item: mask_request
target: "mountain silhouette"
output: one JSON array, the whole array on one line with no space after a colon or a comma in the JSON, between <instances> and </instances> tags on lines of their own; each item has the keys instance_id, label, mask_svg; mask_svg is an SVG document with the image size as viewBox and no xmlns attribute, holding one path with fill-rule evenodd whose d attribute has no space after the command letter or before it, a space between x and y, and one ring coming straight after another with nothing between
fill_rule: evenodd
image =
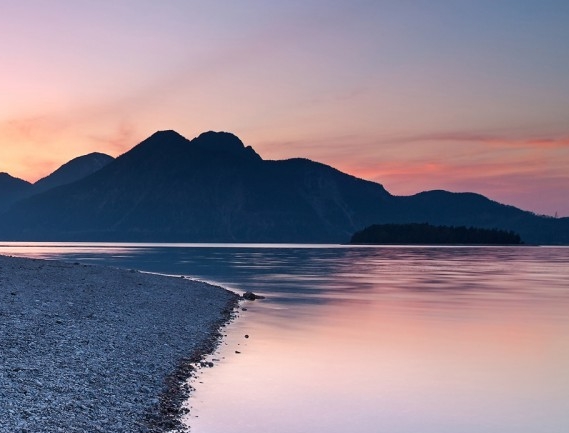
<instances>
[{"instance_id":1,"label":"mountain silhouette","mask_svg":"<svg viewBox=\"0 0 569 433\"><path fill-rule=\"evenodd\" d=\"M405 197L392 196L380 184L356 178L323 164L300 158L274 161L262 159L250 146L246 146L235 135L224 132L206 132L190 141L174 131L160 131L93 173L74 182L54 188L15 203L0 218L0 239L9 240L195 242L347 242L354 232L373 224L388 223L428 223L440 225L470 226L517 231L526 243L569 243L569 218L556 219L543 217L492 201L478 194L431 191Z\"/></svg>"},{"instance_id":2,"label":"mountain silhouette","mask_svg":"<svg viewBox=\"0 0 569 433\"><path fill-rule=\"evenodd\" d=\"M11 204L26 196L32 188L32 184L24 180L13 177L7 173L2 172L0 175L0 212L9 208Z\"/></svg>"},{"instance_id":3,"label":"mountain silhouette","mask_svg":"<svg viewBox=\"0 0 569 433\"><path fill-rule=\"evenodd\" d=\"M569 218L555 218L535 215L531 212L521 210L513 206L502 204L489 199L482 195L474 193L455 193L439 190L422 192L411 196L397 198L398 204L394 207L395 211L390 220L380 222L415 223L429 223L434 225L467 226L490 229L511 230L521 235L523 242L530 244L569 244Z\"/></svg>"},{"instance_id":4,"label":"mountain silhouette","mask_svg":"<svg viewBox=\"0 0 569 433\"><path fill-rule=\"evenodd\" d=\"M0 212L6 211L14 203L25 198L29 197L59 186L72 183L93 173L115 159L108 155L100 153L92 153L75 158L60 167L52 173L33 184L21 179L13 177L6 173L0 173Z\"/></svg>"},{"instance_id":5,"label":"mountain silhouette","mask_svg":"<svg viewBox=\"0 0 569 433\"><path fill-rule=\"evenodd\" d=\"M78 157L71 160L60 167L57 170L33 184L33 193L37 194L56 187L74 182L87 176L99 170L110 162L114 160L114 158L106 154L94 152L89 154Z\"/></svg>"}]
</instances>

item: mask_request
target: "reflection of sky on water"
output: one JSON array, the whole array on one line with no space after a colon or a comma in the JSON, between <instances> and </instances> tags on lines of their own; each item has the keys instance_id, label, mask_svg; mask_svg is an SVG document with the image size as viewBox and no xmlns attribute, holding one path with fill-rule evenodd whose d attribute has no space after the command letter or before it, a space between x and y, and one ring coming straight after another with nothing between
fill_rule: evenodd
<instances>
[{"instance_id":1,"label":"reflection of sky on water","mask_svg":"<svg viewBox=\"0 0 569 433\"><path fill-rule=\"evenodd\" d=\"M410 297L415 301L419 298L428 304L435 302L511 301L518 302L541 301L548 299L567 302L569 281L559 281L559 268L569 264L569 248L451 247L376 247L284 245L179 244L157 244L17 243L2 243L0 253L108 265L176 275L188 275L239 290L251 290L268 296L268 301L286 304L373 300ZM445 293L443 300L439 293Z\"/></svg>"},{"instance_id":2,"label":"reflection of sky on water","mask_svg":"<svg viewBox=\"0 0 569 433\"><path fill-rule=\"evenodd\" d=\"M563 305L556 304L564 298L544 299L539 309L524 294L520 300L516 291L499 294L497 302L481 281L480 296L447 298L447 292L410 290L399 296L374 297L364 300L329 302L315 306L299 304L276 311L270 307L280 304L257 302L247 304L248 310L230 329L228 345L214 357L223 359L214 369L204 371L190 403L192 408L187 420L194 433L223 433L229 430L235 433L266 431L277 433L325 432L388 433L527 433L542 432L561 433L569 430L569 376L565 373L569 360L569 312L566 294ZM558 281L567 283L569 270L559 267Z\"/></svg>"},{"instance_id":3,"label":"reflection of sky on water","mask_svg":"<svg viewBox=\"0 0 569 433\"><path fill-rule=\"evenodd\" d=\"M0 244L0 253L94 263L178 275L189 275L240 290L251 290L268 296L264 301L249 302L241 317L227 329L228 337L214 369L203 371L188 420L194 433L248 433L255 431L279 433L321 432L385 433L564 433L569 430L569 296L569 248L505 247L416 247L280 246L241 245L41 244L34 245Z\"/></svg>"}]
</instances>

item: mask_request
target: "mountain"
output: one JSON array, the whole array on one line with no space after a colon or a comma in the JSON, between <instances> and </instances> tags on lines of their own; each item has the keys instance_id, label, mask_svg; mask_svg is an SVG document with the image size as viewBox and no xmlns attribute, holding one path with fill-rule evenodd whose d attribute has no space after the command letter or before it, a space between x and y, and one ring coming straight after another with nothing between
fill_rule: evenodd
<instances>
[{"instance_id":1,"label":"mountain","mask_svg":"<svg viewBox=\"0 0 569 433\"><path fill-rule=\"evenodd\" d=\"M372 223L390 196L381 185L355 178L325 165L302 159L279 161L265 161L250 147L246 147L234 134L207 132L190 141L173 131L161 131L153 135L100 170L74 183L50 190L20 202L1 218L1 236L5 239L155 241L300 241L345 240L356 229Z\"/></svg>"},{"instance_id":2,"label":"mountain","mask_svg":"<svg viewBox=\"0 0 569 433\"><path fill-rule=\"evenodd\" d=\"M7 173L2 172L0 175L0 212L6 210L11 204L27 195L32 188L32 186L28 181L13 177Z\"/></svg>"},{"instance_id":3,"label":"mountain","mask_svg":"<svg viewBox=\"0 0 569 433\"><path fill-rule=\"evenodd\" d=\"M89 154L78 157L71 160L49 175L37 181L33 186L33 193L35 194L43 192L55 187L71 183L83 178L99 170L110 162L114 160L114 158L106 154L94 152Z\"/></svg>"},{"instance_id":4,"label":"mountain","mask_svg":"<svg viewBox=\"0 0 569 433\"><path fill-rule=\"evenodd\" d=\"M7 173L0 173L0 212L6 211L14 203L20 200L62 185L72 183L95 172L113 160L113 157L100 153L93 153L75 158L62 166L52 173L33 184L21 179L13 177Z\"/></svg>"},{"instance_id":5,"label":"mountain","mask_svg":"<svg viewBox=\"0 0 569 433\"><path fill-rule=\"evenodd\" d=\"M435 225L471 226L489 229L511 230L519 234L524 242L530 244L569 244L569 218L555 218L541 216L493 201L479 194L471 193L453 193L439 190L429 191L406 197L398 197L396 205L389 221L378 221L386 223L390 222L405 223L429 223Z\"/></svg>"},{"instance_id":6,"label":"mountain","mask_svg":"<svg viewBox=\"0 0 569 433\"><path fill-rule=\"evenodd\" d=\"M417 222L441 225L460 225L513 230L520 233L524 242L569 243L569 219L546 218L489 200L477 194L455 194L442 191L430 191L407 197L392 196L380 184L356 178L323 164L300 158L279 161L263 160L250 146L246 146L233 134L222 132L207 132L189 141L174 131L160 131L93 173L74 182L51 189L16 203L0 217L0 240L33 240L199 242L347 242L354 232L372 224Z\"/></svg>"}]
</instances>

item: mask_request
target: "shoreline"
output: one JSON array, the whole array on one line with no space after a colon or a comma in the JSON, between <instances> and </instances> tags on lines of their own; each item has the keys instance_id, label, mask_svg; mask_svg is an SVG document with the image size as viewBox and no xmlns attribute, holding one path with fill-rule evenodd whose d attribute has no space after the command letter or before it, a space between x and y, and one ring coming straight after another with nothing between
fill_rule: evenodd
<instances>
[{"instance_id":1,"label":"shoreline","mask_svg":"<svg viewBox=\"0 0 569 433\"><path fill-rule=\"evenodd\" d=\"M0 367L0 406L4 415L0 420L0 431L25 432L45 431L102 432L122 431L148 433L180 431L183 427L179 420L184 411L182 405L191 389L186 383L204 356L214 351L220 341L222 327L234 317L240 296L221 287L180 277L170 277L115 268L57 261L0 256L0 348L4 359Z\"/></svg>"},{"instance_id":2,"label":"shoreline","mask_svg":"<svg viewBox=\"0 0 569 433\"><path fill-rule=\"evenodd\" d=\"M222 312L222 317L214 328L209 338L203 341L202 345L187 356L179 360L176 369L164 379L165 387L160 395L158 409L147 414L146 419L150 433L184 433L190 430L181 422L181 418L190 411L183 406L194 390L189 381L194 378L199 369L204 368L204 364L201 364L208 355L212 355L218 347L224 336L221 332L237 315L236 311L240 298L236 298Z\"/></svg>"}]
</instances>

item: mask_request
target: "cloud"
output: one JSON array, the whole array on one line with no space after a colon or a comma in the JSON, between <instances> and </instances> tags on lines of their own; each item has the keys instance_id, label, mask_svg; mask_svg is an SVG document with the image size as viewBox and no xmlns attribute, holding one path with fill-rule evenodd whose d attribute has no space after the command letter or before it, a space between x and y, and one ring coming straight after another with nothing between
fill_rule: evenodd
<instances>
[{"instance_id":1,"label":"cloud","mask_svg":"<svg viewBox=\"0 0 569 433\"><path fill-rule=\"evenodd\" d=\"M30 181L39 178L38 174L43 173L54 168L59 154L64 150L60 140L64 136L69 125L59 117L46 114L7 119L0 122L0 161L2 165L0 169L13 175Z\"/></svg>"},{"instance_id":2,"label":"cloud","mask_svg":"<svg viewBox=\"0 0 569 433\"><path fill-rule=\"evenodd\" d=\"M16 143L24 141L42 144L48 142L65 130L67 126L58 116L44 114L40 115L18 118L8 119L0 123L0 136L2 140L11 144L12 142Z\"/></svg>"},{"instance_id":3,"label":"cloud","mask_svg":"<svg viewBox=\"0 0 569 433\"><path fill-rule=\"evenodd\" d=\"M33 181L45 176L55 169L73 158L94 151L104 152L115 156L128 150L140 141L138 132L133 124L125 120L106 119L103 110L77 107L74 112L46 114L8 119L0 122L0 171L5 171L14 176ZM99 133L93 131L110 131L107 133Z\"/></svg>"},{"instance_id":4,"label":"cloud","mask_svg":"<svg viewBox=\"0 0 569 433\"><path fill-rule=\"evenodd\" d=\"M136 145L140 140L140 133L132 122L123 121L118 124L115 130L109 134L105 135L98 134L89 136L89 139L95 143L96 148L101 149L100 151L111 153L113 156L119 154L123 153Z\"/></svg>"},{"instance_id":5,"label":"cloud","mask_svg":"<svg viewBox=\"0 0 569 433\"><path fill-rule=\"evenodd\" d=\"M407 143L430 142L476 143L497 146L529 148L533 147L542 148L560 148L569 147L569 135L563 136L549 136L519 137L496 134L477 133L465 131L452 131L448 132L437 132L405 136L385 138L381 141L385 143Z\"/></svg>"},{"instance_id":6,"label":"cloud","mask_svg":"<svg viewBox=\"0 0 569 433\"><path fill-rule=\"evenodd\" d=\"M529 152L525 158L512 162L507 160L485 161L473 161L469 163L458 163L451 159L444 161L396 161L380 163L372 161L348 161L336 165L343 171L381 183L391 193L397 195L411 195L425 190L442 189L457 192L477 192L497 201L542 214L553 215L557 211L561 215L569 215L569 205L566 199L566 192L569 188L569 173L563 164L555 165L547 159L536 159Z\"/></svg>"},{"instance_id":7,"label":"cloud","mask_svg":"<svg viewBox=\"0 0 569 433\"><path fill-rule=\"evenodd\" d=\"M525 141L525 143L531 146L539 147L558 148L569 148L569 136L565 137L557 138L548 138L530 139Z\"/></svg>"}]
</instances>

